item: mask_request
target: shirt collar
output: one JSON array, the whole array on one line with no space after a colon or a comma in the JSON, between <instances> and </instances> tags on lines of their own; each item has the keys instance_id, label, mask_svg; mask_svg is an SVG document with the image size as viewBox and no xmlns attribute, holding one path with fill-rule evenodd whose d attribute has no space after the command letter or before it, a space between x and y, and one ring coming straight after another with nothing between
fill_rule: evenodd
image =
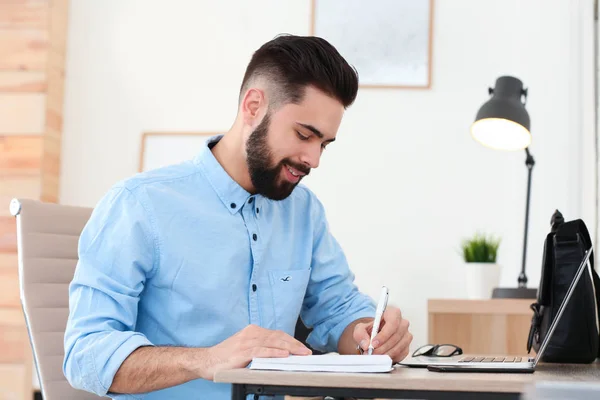
<instances>
[{"instance_id":1,"label":"shirt collar","mask_svg":"<svg viewBox=\"0 0 600 400\"><path fill-rule=\"evenodd\" d=\"M238 184L223 168L213 154L210 147L215 144L221 139L223 135L217 135L208 139L200 152L194 159L194 163L200 168L227 209L233 214L241 210L243 205L249 198L251 194Z\"/></svg>"}]
</instances>

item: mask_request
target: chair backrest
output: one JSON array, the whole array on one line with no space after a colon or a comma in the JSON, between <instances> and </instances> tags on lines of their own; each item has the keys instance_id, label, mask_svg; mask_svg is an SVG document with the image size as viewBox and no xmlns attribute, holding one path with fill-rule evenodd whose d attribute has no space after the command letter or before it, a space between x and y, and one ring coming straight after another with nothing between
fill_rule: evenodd
<instances>
[{"instance_id":1,"label":"chair backrest","mask_svg":"<svg viewBox=\"0 0 600 400\"><path fill-rule=\"evenodd\" d=\"M19 266L20 295L41 389L44 400L76 400L99 399L98 396L72 388L64 376L62 369L64 353L64 334L69 313L68 288L73 277L78 258L78 245L79 237L92 212L92 208L86 208L60 205L25 199L12 199L10 206L11 213L16 217L17 227L17 243Z\"/></svg>"}]
</instances>

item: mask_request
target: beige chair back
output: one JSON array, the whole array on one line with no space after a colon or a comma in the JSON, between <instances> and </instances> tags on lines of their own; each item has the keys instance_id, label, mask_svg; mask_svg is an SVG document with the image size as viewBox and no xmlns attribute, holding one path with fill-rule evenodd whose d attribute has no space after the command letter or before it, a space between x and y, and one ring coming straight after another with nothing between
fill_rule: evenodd
<instances>
[{"instance_id":1,"label":"beige chair back","mask_svg":"<svg viewBox=\"0 0 600 400\"><path fill-rule=\"evenodd\" d=\"M19 267L20 295L42 393L44 400L74 400L99 399L98 396L72 388L66 379L62 371L64 352L64 334L69 313L68 288L73 277L78 258L78 243L79 237L92 212L91 208L66 206L25 199L12 199L10 206L11 213L16 217L17 227L17 240Z\"/></svg>"}]
</instances>

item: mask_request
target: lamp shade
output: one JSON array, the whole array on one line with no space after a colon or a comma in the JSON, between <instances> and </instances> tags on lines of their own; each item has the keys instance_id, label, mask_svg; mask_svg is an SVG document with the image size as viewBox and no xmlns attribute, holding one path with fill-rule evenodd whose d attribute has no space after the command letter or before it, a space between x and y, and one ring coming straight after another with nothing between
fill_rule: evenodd
<instances>
[{"instance_id":1,"label":"lamp shade","mask_svg":"<svg viewBox=\"0 0 600 400\"><path fill-rule=\"evenodd\" d=\"M471 134L475 140L488 147L504 150L521 150L526 148L531 144L530 119L521 96L528 95L519 79L507 75L497 78L495 88L488 89L492 97L481 106L471 127Z\"/></svg>"}]
</instances>

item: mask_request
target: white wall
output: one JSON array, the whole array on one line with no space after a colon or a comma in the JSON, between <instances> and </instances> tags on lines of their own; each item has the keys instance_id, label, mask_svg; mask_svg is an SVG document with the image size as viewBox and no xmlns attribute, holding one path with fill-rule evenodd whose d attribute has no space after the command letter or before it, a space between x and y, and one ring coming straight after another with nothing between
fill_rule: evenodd
<instances>
[{"instance_id":1,"label":"white wall","mask_svg":"<svg viewBox=\"0 0 600 400\"><path fill-rule=\"evenodd\" d=\"M468 127L497 77L506 74L522 78L530 92L528 107L532 121L532 153L536 160L533 177L528 269L531 286L538 286L542 246L552 212L558 207L568 219L593 215L593 186L583 188L586 181L595 182L588 162L593 156L592 106L582 92L591 83L588 69L581 63L592 39L582 16L591 9L591 1L537 0L436 0L433 46L433 84L431 90L360 90L356 104L348 110L335 144L325 152L321 166L307 181L325 203L333 231L344 247L361 288L375 297L384 282L391 288L391 302L400 306L411 323L416 345L426 342L426 299L464 296L459 244L462 238L480 230L502 236L499 261L504 266L502 285L515 286L521 262L526 182L525 154L492 151L472 141ZM258 46L281 32L309 34L310 0L213 1L83 0L71 2L61 185L61 203L92 206L114 182L136 172L142 131L225 131L235 117L239 84L250 56Z\"/></svg>"}]
</instances>

